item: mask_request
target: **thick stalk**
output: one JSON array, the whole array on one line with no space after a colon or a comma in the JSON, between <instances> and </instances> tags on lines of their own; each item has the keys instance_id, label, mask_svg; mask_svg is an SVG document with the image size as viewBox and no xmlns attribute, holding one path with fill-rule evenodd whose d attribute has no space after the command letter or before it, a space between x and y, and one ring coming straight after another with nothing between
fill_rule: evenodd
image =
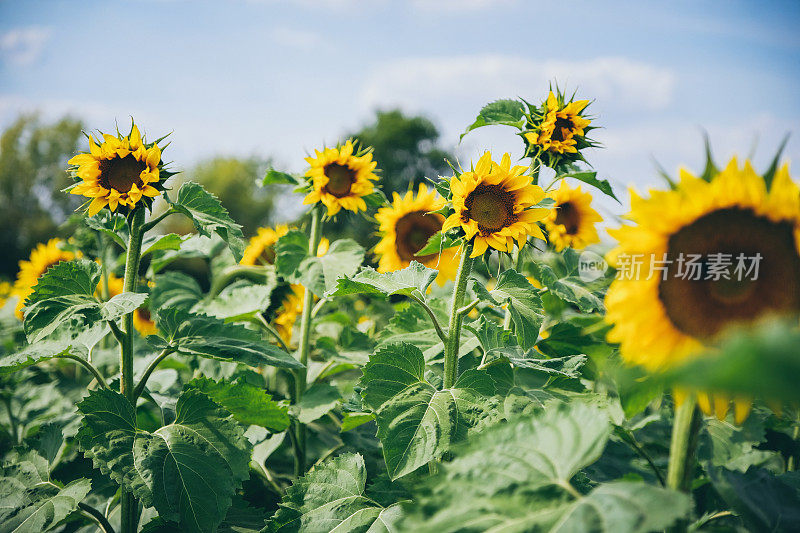
<instances>
[{"instance_id":1,"label":"thick stalk","mask_svg":"<svg viewBox=\"0 0 800 533\"><path fill-rule=\"evenodd\" d=\"M299 403L305 391L307 383L307 370L308 358L310 351L310 337L314 295L309 288L305 286L303 305L300 326L300 337L298 353L298 359L305 367L294 372L295 382L293 403ZM295 449L295 472L298 476L305 472L306 430L304 424L296 423L294 428L296 432ZM316 256L321 236L322 219L320 206L314 206L311 211L311 215L308 256Z\"/></svg>"},{"instance_id":2,"label":"thick stalk","mask_svg":"<svg viewBox=\"0 0 800 533\"><path fill-rule=\"evenodd\" d=\"M143 207L135 208L130 217L130 236L127 249L123 293L135 291L137 282L144 228L145 211ZM121 372L120 391L133 405L135 410L136 400L133 379L133 311L124 316L124 334L120 352L120 368ZM123 488L121 500L121 533L136 533L138 524L138 504L132 493Z\"/></svg>"},{"instance_id":3,"label":"thick stalk","mask_svg":"<svg viewBox=\"0 0 800 533\"><path fill-rule=\"evenodd\" d=\"M444 355L444 388L449 388L453 386L457 378L458 356L460 345L460 338L461 320L464 315L458 312L462 307L473 260L469 257L472 251L472 245L468 242L463 248L455 283L451 306L450 318Z\"/></svg>"},{"instance_id":4,"label":"thick stalk","mask_svg":"<svg viewBox=\"0 0 800 533\"><path fill-rule=\"evenodd\" d=\"M519 273L521 265L522 259L522 254L520 249L516 248L512 251L511 259L513 268ZM504 317L503 328L505 330L511 330L512 319L510 310L506 308Z\"/></svg>"},{"instance_id":5,"label":"thick stalk","mask_svg":"<svg viewBox=\"0 0 800 533\"><path fill-rule=\"evenodd\" d=\"M700 417L696 407L696 400L693 395L689 395L680 405L676 406L673 427L667 476L667 486L675 490L687 492L690 486L691 476L695 458L695 452L700 424Z\"/></svg>"}]
</instances>

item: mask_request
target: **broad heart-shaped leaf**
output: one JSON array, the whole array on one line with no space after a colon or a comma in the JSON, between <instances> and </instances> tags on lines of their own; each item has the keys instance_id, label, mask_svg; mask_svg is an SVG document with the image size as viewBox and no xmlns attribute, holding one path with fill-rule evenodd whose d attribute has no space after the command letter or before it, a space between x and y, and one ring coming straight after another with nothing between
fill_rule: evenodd
<instances>
[{"instance_id":1,"label":"broad heart-shaped leaf","mask_svg":"<svg viewBox=\"0 0 800 533\"><path fill-rule=\"evenodd\" d=\"M255 425L267 428L273 432L281 432L288 428L290 424L288 413L288 406L279 404L271 399L264 389L244 382L227 382L223 380L218 382L205 377L199 377L189 382L185 387L197 389L205 394L232 414L235 419L246 425Z\"/></svg>"},{"instance_id":2,"label":"broad heart-shaped leaf","mask_svg":"<svg viewBox=\"0 0 800 533\"><path fill-rule=\"evenodd\" d=\"M0 533L38 533L50 530L75 510L91 489L91 482L86 479L78 479L63 487L50 482L48 460L30 450L22 451L18 448L7 455L0 471Z\"/></svg>"},{"instance_id":3,"label":"broad heart-shaped leaf","mask_svg":"<svg viewBox=\"0 0 800 533\"><path fill-rule=\"evenodd\" d=\"M298 420L304 424L308 424L318 419L330 411L337 405L341 398L341 394L335 386L325 383L316 383L311 386L303 395L298 405L299 411L297 415Z\"/></svg>"},{"instance_id":4,"label":"broad heart-shaped leaf","mask_svg":"<svg viewBox=\"0 0 800 533\"><path fill-rule=\"evenodd\" d=\"M786 322L767 322L753 329L733 330L730 335L722 339L719 347L701 357L693 358L685 364L665 372L664 380L669 385L687 386L702 390L716 390L738 395L794 402L800 401L800 388L797 384L797 377L800 373L800 358L798 352L800 337L796 322L790 320Z\"/></svg>"},{"instance_id":5,"label":"broad heart-shaped leaf","mask_svg":"<svg viewBox=\"0 0 800 533\"><path fill-rule=\"evenodd\" d=\"M431 500L423 500L426 509L437 509L430 517L416 513L399 522L399 529L424 533L481 533L485 532L510 533L546 532L551 533L582 533L586 532L611 533L646 533L662 530L688 515L691 505L689 495L639 482L618 481L599 485L588 494L568 503L561 498L525 494L526 487L520 486L517 493L478 497L471 488L481 481L464 479L445 487Z\"/></svg>"},{"instance_id":6,"label":"broad heart-shaped leaf","mask_svg":"<svg viewBox=\"0 0 800 533\"><path fill-rule=\"evenodd\" d=\"M16 352L0 357L0 374L14 372L42 361L68 354L86 356L79 347L73 348L71 344L59 339L57 340L43 340L29 345Z\"/></svg>"},{"instance_id":7,"label":"broad heart-shaped leaf","mask_svg":"<svg viewBox=\"0 0 800 533\"><path fill-rule=\"evenodd\" d=\"M465 132L461 136L461 138L471 131L484 126L495 125L506 125L518 127L522 127L524 123L523 116L524 112L522 103L518 100L506 99L502 99L490 103L484 106L480 111L474 122L468 126Z\"/></svg>"},{"instance_id":8,"label":"broad heart-shaped leaf","mask_svg":"<svg viewBox=\"0 0 800 533\"><path fill-rule=\"evenodd\" d=\"M202 290L196 280L192 277L186 274L179 272L167 272L156 277L155 285L151 291L150 300L151 308L157 311L162 309L176 307L189 309L202 299L203 294Z\"/></svg>"},{"instance_id":9,"label":"broad heart-shaped leaf","mask_svg":"<svg viewBox=\"0 0 800 533\"><path fill-rule=\"evenodd\" d=\"M276 257L276 269L279 275L293 283L299 283L308 288L317 295L321 297L329 290L334 288L338 279L342 277L352 276L363 262L365 251L360 245L351 239L343 239L335 241L326 253L320 257L315 254L308 254L309 242L307 236L299 231L293 230L280 238L275 245Z\"/></svg>"},{"instance_id":10,"label":"broad heart-shaped leaf","mask_svg":"<svg viewBox=\"0 0 800 533\"><path fill-rule=\"evenodd\" d=\"M161 309L156 318L158 329L165 337L160 343L154 335L147 339L158 348L170 346L179 353L244 364L255 367L263 365L291 368L303 368L303 365L286 352L263 340L259 334L240 325L231 324L210 316L191 313L183 309L169 308Z\"/></svg>"},{"instance_id":11,"label":"broad heart-shaped leaf","mask_svg":"<svg viewBox=\"0 0 800 533\"><path fill-rule=\"evenodd\" d=\"M520 345L525 349L532 348L538 338L540 328L544 318L544 313L538 290L522 274L510 269L502 272L498 277L497 283L491 292L475 279L469 280L473 291L479 298L492 302L496 305L507 304L515 327L515 333Z\"/></svg>"},{"instance_id":12,"label":"broad heart-shaped leaf","mask_svg":"<svg viewBox=\"0 0 800 533\"><path fill-rule=\"evenodd\" d=\"M288 489L278 511L270 522L266 531L273 533L286 533L301 532L305 533L354 532L386 533L397 531L393 526L401 510L397 504L384 507L368 496L366 488L367 473L363 457L359 454L344 454L318 466L297 481Z\"/></svg>"},{"instance_id":13,"label":"broad heart-shaped leaf","mask_svg":"<svg viewBox=\"0 0 800 533\"><path fill-rule=\"evenodd\" d=\"M198 232L206 236L216 233L227 243L236 261L240 261L245 247L241 227L231 219L228 212L214 195L206 191L201 185L191 182L186 182L180 187L175 201L170 200L165 193L164 198L175 210L184 214L190 218Z\"/></svg>"},{"instance_id":14,"label":"broad heart-shaped leaf","mask_svg":"<svg viewBox=\"0 0 800 533\"><path fill-rule=\"evenodd\" d=\"M133 492L147 506L153 506L164 519L179 521L183 530L191 532L213 532L225 517L235 490L247 476L251 445L244 435L243 429L228 412L222 409L207 396L196 389L187 390L179 397L176 407L176 421L151 433L137 428L134 410L126 398L117 392L107 389L98 389L91 392L77 407L84 417L77 438L80 446L100 470Z\"/></svg>"},{"instance_id":15,"label":"broad heart-shaped leaf","mask_svg":"<svg viewBox=\"0 0 800 533\"><path fill-rule=\"evenodd\" d=\"M116 296L107 302L100 302L93 296L100 278L100 267L97 263L83 259L72 261L62 262L50 268L39 280L32 293L26 301L24 328L30 342L36 342L58 331L58 337L74 339L90 347L91 340L98 341L105 326L103 321L116 319L134 310L142 304L146 298L146 294L126 293Z\"/></svg>"},{"instance_id":16,"label":"broad heart-shaped leaf","mask_svg":"<svg viewBox=\"0 0 800 533\"><path fill-rule=\"evenodd\" d=\"M201 300L191 308L192 312L205 314L233 321L248 317L253 317L257 313L269 308L272 293L277 283L274 270L267 270L269 278L269 284L254 284L244 280L239 281L227 286L215 297L211 300Z\"/></svg>"},{"instance_id":17,"label":"broad heart-shaped leaf","mask_svg":"<svg viewBox=\"0 0 800 533\"><path fill-rule=\"evenodd\" d=\"M732 471L721 468L712 468L709 472L713 485L727 503L732 507L745 523L750 531L779 531L792 532L800 530L800 491L764 469L751 466L745 473Z\"/></svg>"},{"instance_id":18,"label":"broad heart-shaped leaf","mask_svg":"<svg viewBox=\"0 0 800 533\"><path fill-rule=\"evenodd\" d=\"M322 257L306 257L298 267L299 281L317 295L321 297L329 290L334 288L339 278L351 276L355 273L364 259L365 249L353 240L349 239L342 239L334 242Z\"/></svg>"},{"instance_id":19,"label":"broad heart-shaped leaf","mask_svg":"<svg viewBox=\"0 0 800 533\"><path fill-rule=\"evenodd\" d=\"M529 369L544 373L550 376L576 379L581 377L580 370L587 360L586 356L580 355L551 358L545 358L534 349L524 351L518 346L511 346L504 348L494 348L486 352L486 363L505 356L514 367Z\"/></svg>"},{"instance_id":20,"label":"broad heart-shaped leaf","mask_svg":"<svg viewBox=\"0 0 800 533\"><path fill-rule=\"evenodd\" d=\"M163 235L154 235L146 236L142 245L142 257L150 254L156 251L163 250L171 250L175 251L180 250L182 242L187 238L173 233Z\"/></svg>"},{"instance_id":21,"label":"broad heart-shaped leaf","mask_svg":"<svg viewBox=\"0 0 800 533\"><path fill-rule=\"evenodd\" d=\"M288 173L278 171L270 167L267 171L261 185L287 184L294 185L300 185L303 181Z\"/></svg>"},{"instance_id":22,"label":"broad heart-shaped leaf","mask_svg":"<svg viewBox=\"0 0 800 533\"><path fill-rule=\"evenodd\" d=\"M434 281L438 272L434 269L429 268L416 261L412 261L408 267L394 272L380 273L370 267L366 267L350 278L342 278L338 280L335 290L331 290L326 296L338 296L356 293L376 294L385 296L394 295L414 296L424 300L427 289Z\"/></svg>"},{"instance_id":23,"label":"broad heart-shaped leaf","mask_svg":"<svg viewBox=\"0 0 800 533\"><path fill-rule=\"evenodd\" d=\"M583 312L590 312L603 309L603 302L587 288L579 277L570 276L561 278L558 277L550 266L540 262L532 262L531 265L534 271L534 277L546 288L553 294L559 298L567 302L575 305Z\"/></svg>"},{"instance_id":24,"label":"broad heart-shaped leaf","mask_svg":"<svg viewBox=\"0 0 800 533\"><path fill-rule=\"evenodd\" d=\"M618 198L616 197L610 184L607 180L597 179L597 172L593 171L579 171L560 175L556 178L570 178L578 180L595 187L608 196L620 203Z\"/></svg>"},{"instance_id":25,"label":"broad heart-shaped leaf","mask_svg":"<svg viewBox=\"0 0 800 533\"><path fill-rule=\"evenodd\" d=\"M400 343L384 347L375 353L363 370L361 384L364 388L362 394L365 405L374 412L378 428L377 435L381 442L389 476L394 480L442 456L452 444L466 438L467 432L496 413L495 385L486 371L466 370L451 389L438 390L424 378L425 362L424 355L416 346Z\"/></svg>"}]
</instances>

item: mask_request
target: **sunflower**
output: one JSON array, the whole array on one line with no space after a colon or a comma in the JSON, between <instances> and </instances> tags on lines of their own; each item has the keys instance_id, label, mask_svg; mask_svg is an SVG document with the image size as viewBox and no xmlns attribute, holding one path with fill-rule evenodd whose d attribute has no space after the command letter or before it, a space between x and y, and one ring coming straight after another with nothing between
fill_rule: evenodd
<instances>
[{"instance_id":1,"label":"sunflower","mask_svg":"<svg viewBox=\"0 0 800 533\"><path fill-rule=\"evenodd\" d=\"M88 215L93 216L107 205L114 212L119 205L134 208L139 200L156 197L163 188L159 184L163 170L161 162L161 149L154 143L147 144L143 139L136 125L132 125L130 135L117 137L107 134L103 134L103 142L99 143L94 137L89 139L90 152L78 154L69 160L74 176L81 181L71 188L70 192L92 198L88 208Z\"/></svg>"},{"instance_id":2,"label":"sunflower","mask_svg":"<svg viewBox=\"0 0 800 533\"><path fill-rule=\"evenodd\" d=\"M580 249L600 241L595 224L603 219L591 206L592 197L590 193L581 191L580 186L573 188L568 185L565 180L562 180L560 187L547 195L554 200L554 209L544 220L550 242L555 246L557 252L567 247Z\"/></svg>"},{"instance_id":3,"label":"sunflower","mask_svg":"<svg viewBox=\"0 0 800 533\"><path fill-rule=\"evenodd\" d=\"M150 311L145 307L139 307L134 311L133 320L134 328L144 337L158 333L155 323L152 319ZM108 280L108 288L109 298L123 293L124 285L124 280L109 273Z\"/></svg>"},{"instance_id":4,"label":"sunflower","mask_svg":"<svg viewBox=\"0 0 800 533\"><path fill-rule=\"evenodd\" d=\"M248 245L243 254L240 264L245 265L268 264L273 264L275 257L274 245L280 237L288 233L289 229L287 225L279 225L274 228L258 228L257 235L252 237Z\"/></svg>"},{"instance_id":5,"label":"sunflower","mask_svg":"<svg viewBox=\"0 0 800 533\"><path fill-rule=\"evenodd\" d=\"M292 284L290 290L284 298L280 308L277 311L273 323L281 338L288 346L292 340L293 328L298 316L302 313L304 298L304 288L300 285Z\"/></svg>"},{"instance_id":6,"label":"sunflower","mask_svg":"<svg viewBox=\"0 0 800 533\"><path fill-rule=\"evenodd\" d=\"M487 151L479 160L473 170L451 178L450 185L454 213L445 220L442 230L446 231L452 228L461 227L469 240L474 238L474 245L471 257L476 257L486 252L489 247L506 252L512 251L515 240L521 248L529 236L545 238L536 222L546 217L550 210L543 208L531 208L546 196L540 186L532 184L531 177L523 175L527 167L521 166L510 167L510 156L506 153L499 164L493 162L491 153Z\"/></svg>"},{"instance_id":7,"label":"sunflower","mask_svg":"<svg viewBox=\"0 0 800 533\"><path fill-rule=\"evenodd\" d=\"M609 232L620 243L606 258L621 271L606 295L607 319L614 325L607 338L620 344L622 358L652 370L663 369L695 355L731 326L750 324L770 315L787 315L800 312L800 189L793 183L785 166L776 173L770 188L747 161L742 169L734 158L725 169L708 182L683 171L676 190L652 192L648 200L633 193L630 219L636 223ZM725 416L729 403L727 397L700 395L699 405L705 412ZM735 418L740 421L747 417L750 401L736 401ZM719 274L725 264L727 276Z\"/></svg>"},{"instance_id":8,"label":"sunflower","mask_svg":"<svg viewBox=\"0 0 800 533\"><path fill-rule=\"evenodd\" d=\"M275 256L274 246L278 239L287 234L290 228L286 225L279 225L274 228L258 228L256 236L252 237L243 254L240 264L245 265L270 265L274 264ZM327 251L329 247L329 241L323 237L320 241L318 249L318 256L324 255Z\"/></svg>"},{"instance_id":9,"label":"sunflower","mask_svg":"<svg viewBox=\"0 0 800 533\"><path fill-rule=\"evenodd\" d=\"M372 193L374 189L374 183L379 177L374 173L377 164L372 158L372 153L368 151L362 155L354 155L355 145L349 140L340 148L326 148L321 151L316 150L316 157L305 158L311 167L305 175L311 179L313 188L304 199L303 204L323 203L327 208L328 216L333 216L342 208L355 212L367 209L363 197Z\"/></svg>"},{"instance_id":10,"label":"sunflower","mask_svg":"<svg viewBox=\"0 0 800 533\"><path fill-rule=\"evenodd\" d=\"M429 191L425 184L420 184L416 197L411 189L402 197L394 192L392 204L378 210L376 218L379 223L379 231L382 238L374 249L379 258L378 272L391 272L407 267L413 259L432 268L439 268L437 281L441 286L449 279L454 279L457 264L454 258L455 252L451 249L418 257L415 254L422 249L431 237L442 229L444 217L434 211L440 210L445 204L445 200L438 196L434 188Z\"/></svg>"},{"instance_id":11,"label":"sunflower","mask_svg":"<svg viewBox=\"0 0 800 533\"><path fill-rule=\"evenodd\" d=\"M33 249L28 260L19 261L19 271L12 292L18 299L15 310L15 315L22 321L24 302L31 293L39 278L43 274L52 266L62 261L71 261L77 256L73 253L62 249L63 240L52 238L46 244L40 243Z\"/></svg>"},{"instance_id":12,"label":"sunflower","mask_svg":"<svg viewBox=\"0 0 800 533\"><path fill-rule=\"evenodd\" d=\"M567 153L577 153L578 149L577 145L578 137L583 137L586 129L592 121L581 115L589 103L589 100L582 100L564 103L562 94L558 97L551 91L543 106L542 121L535 125L535 130L522 134L531 145L539 146L544 151L548 151L560 154Z\"/></svg>"}]
</instances>

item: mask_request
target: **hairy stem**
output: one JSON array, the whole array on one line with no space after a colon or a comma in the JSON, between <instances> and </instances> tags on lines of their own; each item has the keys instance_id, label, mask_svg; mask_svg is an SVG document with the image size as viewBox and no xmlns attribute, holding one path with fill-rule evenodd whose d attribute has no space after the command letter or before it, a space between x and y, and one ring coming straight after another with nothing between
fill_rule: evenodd
<instances>
[{"instance_id":1,"label":"hairy stem","mask_svg":"<svg viewBox=\"0 0 800 533\"><path fill-rule=\"evenodd\" d=\"M300 324L300 337L298 355L299 360L305 367L294 371L295 381L293 404L299 403L305 391L307 383L307 370L308 358L310 351L310 337L314 295L308 287L304 287L304 295L303 306ZM301 475L305 472L306 464L306 427L298 422L295 426L296 433L295 450L295 475ZM317 251L321 237L322 215L320 205L312 208L311 215L308 256L316 256Z\"/></svg>"},{"instance_id":2,"label":"hairy stem","mask_svg":"<svg viewBox=\"0 0 800 533\"><path fill-rule=\"evenodd\" d=\"M444 355L444 388L449 388L453 386L457 378L458 364L458 356L460 344L460 333L462 316L458 311L462 306L466 292L467 282L469 278L473 259L469 257L472 250L472 243L467 243L463 247L452 299L450 318Z\"/></svg>"},{"instance_id":3,"label":"hairy stem","mask_svg":"<svg viewBox=\"0 0 800 533\"><path fill-rule=\"evenodd\" d=\"M58 356L58 358L65 359L69 359L76 362L87 369L93 376L97 381L99 385L106 389L110 388L101 373L88 361L80 357L68 353Z\"/></svg>"},{"instance_id":4,"label":"hairy stem","mask_svg":"<svg viewBox=\"0 0 800 533\"><path fill-rule=\"evenodd\" d=\"M94 508L82 502L78 504L80 512L96 523L103 533L115 533L115 531L105 516Z\"/></svg>"},{"instance_id":5,"label":"hairy stem","mask_svg":"<svg viewBox=\"0 0 800 533\"><path fill-rule=\"evenodd\" d=\"M134 292L137 285L138 273L141 256L142 241L144 236L144 230L145 210L143 206L135 209L129 216L130 234L126 255L123 293ZM124 335L120 353L120 369L121 373L120 386L120 391L131 403L136 409L136 399L133 378L133 312L124 315ZM133 494L123 488L121 500L121 533L136 533L138 524L138 504Z\"/></svg>"},{"instance_id":6,"label":"hairy stem","mask_svg":"<svg viewBox=\"0 0 800 533\"><path fill-rule=\"evenodd\" d=\"M447 338L438 321L435 316L433 310L421 299L417 297L412 294L410 298L419 303L429 316L434 326L436 333L443 343L447 343Z\"/></svg>"},{"instance_id":7,"label":"hairy stem","mask_svg":"<svg viewBox=\"0 0 800 533\"><path fill-rule=\"evenodd\" d=\"M700 424L700 417L696 407L696 400L693 395L683 401L680 406L676 406L672 433L669 462L667 477L667 487L684 492L688 491L691 479L692 468L695 460L694 456Z\"/></svg>"},{"instance_id":8,"label":"hairy stem","mask_svg":"<svg viewBox=\"0 0 800 533\"><path fill-rule=\"evenodd\" d=\"M162 361L171 354L174 353L174 349L170 348L165 348L148 366L137 384L133 394L135 402L140 397L143 392L149 378L152 373L160 363Z\"/></svg>"}]
</instances>

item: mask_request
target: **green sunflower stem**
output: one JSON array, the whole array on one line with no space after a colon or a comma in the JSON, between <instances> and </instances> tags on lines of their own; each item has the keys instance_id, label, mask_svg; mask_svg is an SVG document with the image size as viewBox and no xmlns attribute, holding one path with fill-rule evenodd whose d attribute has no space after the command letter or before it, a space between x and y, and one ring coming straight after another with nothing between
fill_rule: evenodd
<instances>
[{"instance_id":1,"label":"green sunflower stem","mask_svg":"<svg viewBox=\"0 0 800 533\"><path fill-rule=\"evenodd\" d=\"M304 296L300 327L300 338L298 359L305 367L294 372L295 382L293 403L298 404L302 398L307 384L307 370L308 358L310 351L310 337L314 295L308 287L304 287ZM304 425L296 421L294 429L296 433L296 438L293 442L295 455L295 474L299 476L305 472L306 462L306 429ZM311 216L308 255L315 256L321 239L322 213L319 205L315 205L311 211Z\"/></svg>"},{"instance_id":2,"label":"green sunflower stem","mask_svg":"<svg viewBox=\"0 0 800 533\"><path fill-rule=\"evenodd\" d=\"M123 293L134 292L136 288L144 233L145 208L143 206L134 209L130 216L130 236L127 249L124 279ZM120 345L120 369L121 373L120 386L120 391L136 408L135 390L133 380L133 321L134 311L125 315L122 341ZM138 503L133 494L123 488L121 499L121 533L135 533L137 529L139 516Z\"/></svg>"},{"instance_id":3,"label":"green sunflower stem","mask_svg":"<svg viewBox=\"0 0 800 533\"><path fill-rule=\"evenodd\" d=\"M519 272L521 268L522 258L521 250L519 248L515 248L511 255L511 259L513 268L518 272ZM509 309L506 309L504 317L503 328L505 330L510 330L512 321L511 313Z\"/></svg>"},{"instance_id":4,"label":"green sunflower stem","mask_svg":"<svg viewBox=\"0 0 800 533\"><path fill-rule=\"evenodd\" d=\"M695 454L700 426L701 418L697 409L695 396L689 396L675 410L667 476L667 487L684 492L688 492L691 482L691 477L695 459Z\"/></svg>"},{"instance_id":5,"label":"green sunflower stem","mask_svg":"<svg viewBox=\"0 0 800 533\"><path fill-rule=\"evenodd\" d=\"M451 307L450 318L444 354L444 388L449 388L453 386L457 378L458 368L458 356L460 344L460 331L463 314L458 312L463 305L467 284L470 274L473 260L469 257L472 251L472 243L467 243L463 248L455 283Z\"/></svg>"}]
</instances>

